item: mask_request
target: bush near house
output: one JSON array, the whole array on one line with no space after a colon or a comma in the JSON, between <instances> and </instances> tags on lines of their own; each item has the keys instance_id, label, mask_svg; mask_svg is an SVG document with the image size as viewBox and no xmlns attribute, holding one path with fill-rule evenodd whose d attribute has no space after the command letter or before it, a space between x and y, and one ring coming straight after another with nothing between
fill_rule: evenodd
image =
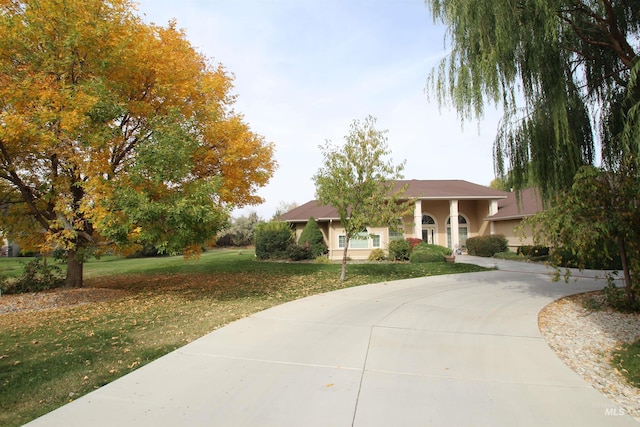
<instances>
[{"instance_id":1,"label":"bush near house","mask_svg":"<svg viewBox=\"0 0 640 427\"><path fill-rule=\"evenodd\" d=\"M406 240L394 240L389 243L388 248L389 254L389 258L394 261L405 261L409 260L411 253L411 248L410 243Z\"/></svg>"},{"instance_id":2,"label":"bush near house","mask_svg":"<svg viewBox=\"0 0 640 427\"><path fill-rule=\"evenodd\" d=\"M298 245L308 249L308 258L314 259L321 255L325 254L328 250L327 246L324 242L324 237L316 221L313 217L310 217L303 230L298 241Z\"/></svg>"},{"instance_id":3,"label":"bush near house","mask_svg":"<svg viewBox=\"0 0 640 427\"><path fill-rule=\"evenodd\" d=\"M369 261L383 261L387 258L385 254L384 250L377 248L379 249L376 249L372 250L368 258Z\"/></svg>"},{"instance_id":4,"label":"bush near house","mask_svg":"<svg viewBox=\"0 0 640 427\"><path fill-rule=\"evenodd\" d=\"M508 242L505 236L500 234L495 235L480 236L469 238L466 242L467 250L470 255L485 257L491 257L498 253L507 251L508 247Z\"/></svg>"},{"instance_id":5,"label":"bush near house","mask_svg":"<svg viewBox=\"0 0 640 427\"><path fill-rule=\"evenodd\" d=\"M422 242L417 245L413 250L410 256L410 262L413 263L440 262L445 262L445 256L448 256L452 254L452 250L449 248L437 245L429 244Z\"/></svg>"},{"instance_id":6,"label":"bush near house","mask_svg":"<svg viewBox=\"0 0 640 427\"><path fill-rule=\"evenodd\" d=\"M419 238L406 238L406 240L409 244L411 253L414 249L415 249L415 247L424 242L423 241L423 240Z\"/></svg>"},{"instance_id":7,"label":"bush near house","mask_svg":"<svg viewBox=\"0 0 640 427\"><path fill-rule=\"evenodd\" d=\"M272 259L290 259L289 250L295 239L295 234L288 223L280 221L272 221L267 223L261 223L256 226L255 235L255 247L256 257L261 260Z\"/></svg>"}]
</instances>

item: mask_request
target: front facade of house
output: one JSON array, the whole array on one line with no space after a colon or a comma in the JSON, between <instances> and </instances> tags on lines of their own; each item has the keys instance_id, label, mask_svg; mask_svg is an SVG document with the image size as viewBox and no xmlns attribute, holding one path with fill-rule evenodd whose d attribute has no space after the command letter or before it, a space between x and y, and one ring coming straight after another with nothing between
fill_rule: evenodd
<instances>
[{"instance_id":1,"label":"front facade of house","mask_svg":"<svg viewBox=\"0 0 640 427\"><path fill-rule=\"evenodd\" d=\"M390 240L401 238L417 238L429 243L464 250L467 238L497 233L504 234L513 246L519 246L513 231L508 229L513 218L507 217L498 221L491 219L499 214L500 206L514 206L509 201L514 198L512 194L461 180L407 180L396 182L401 186L408 187L403 196L413 202L413 213L399 220L400 225L395 232L387 227L370 227L357 239L352 239L349 243L348 256L354 259L367 259L372 250L377 249L387 250ZM334 207L320 205L317 201L311 201L282 215L280 219L291 223L296 229L296 242L310 217L316 220L324 236L329 252L330 259L342 259L345 243L345 233Z\"/></svg>"}]
</instances>

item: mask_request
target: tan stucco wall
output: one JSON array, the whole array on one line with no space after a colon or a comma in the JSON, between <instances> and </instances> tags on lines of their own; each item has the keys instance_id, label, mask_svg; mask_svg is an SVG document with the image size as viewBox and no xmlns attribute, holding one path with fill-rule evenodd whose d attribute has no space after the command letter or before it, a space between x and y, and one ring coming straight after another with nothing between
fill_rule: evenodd
<instances>
[{"instance_id":1,"label":"tan stucco wall","mask_svg":"<svg viewBox=\"0 0 640 427\"><path fill-rule=\"evenodd\" d=\"M499 221L494 222L494 234L503 234L507 239L509 243L509 249L512 251L516 251L518 247L534 244L531 234L531 227L525 227L525 237L523 237L521 232L516 232L516 227L519 227L521 221L516 219L513 220Z\"/></svg>"},{"instance_id":2,"label":"tan stucco wall","mask_svg":"<svg viewBox=\"0 0 640 427\"><path fill-rule=\"evenodd\" d=\"M329 238L326 242L329 247L329 258L333 260L341 260L345 249L338 247L339 240L339 236L344 234L345 232L339 221L333 221L329 230ZM372 250L377 249L372 247L372 239L369 239L369 247L365 249L355 249L350 246L348 249L348 257L355 260L367 260ZM368 227L368 233L373 234L380 235L381 244L379 249L383 249L387 253L389 238L389 233L388 228L384 228Z\"/></svg>"}]
</instances>

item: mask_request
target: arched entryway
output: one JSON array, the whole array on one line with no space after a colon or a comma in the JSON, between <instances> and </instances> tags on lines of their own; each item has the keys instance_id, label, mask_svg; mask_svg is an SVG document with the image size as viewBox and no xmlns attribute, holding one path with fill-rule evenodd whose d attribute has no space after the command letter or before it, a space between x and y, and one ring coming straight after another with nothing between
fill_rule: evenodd
<instances>
[{"instance_id":1,"label":"arched entryway","mask_svg":"<svg viewBox=\"0 0 640 427\"><path fill-rule=\"evenodd\" d=\"M427 243L432 244L436 244L437 238L437 225L433 216L425 213L422 217L422 240Z\"/></svg>"}]
</instances>

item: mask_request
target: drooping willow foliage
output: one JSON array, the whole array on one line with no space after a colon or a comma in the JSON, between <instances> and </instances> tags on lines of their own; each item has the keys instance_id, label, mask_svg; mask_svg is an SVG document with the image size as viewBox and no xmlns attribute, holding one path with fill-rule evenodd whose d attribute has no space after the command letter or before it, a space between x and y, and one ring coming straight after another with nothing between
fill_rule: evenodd
<instances>
[{"instance_id":1,"label":"drooping willow foliage","mask_svg":"<svg viewBox=\"0 0 640 427\"><path fill-rule=\"evenodd\" d=\"M538 187L549 210L534 221L547 243L559 247L571 246L573 252L585 259L607 241L615 243L622 260L629 306L640 307L640 204L640 92L638 51L640 47L640 0L491 0L426 0L435 21L446 25L451 52L431 75L431 89L441 104L450 101L464 120L482 117L486 104L494 104L505 111L494 144L495 170L503 178L508 171L510 184L517 190L533 183Z\"/></svg>"}]
</instances>

